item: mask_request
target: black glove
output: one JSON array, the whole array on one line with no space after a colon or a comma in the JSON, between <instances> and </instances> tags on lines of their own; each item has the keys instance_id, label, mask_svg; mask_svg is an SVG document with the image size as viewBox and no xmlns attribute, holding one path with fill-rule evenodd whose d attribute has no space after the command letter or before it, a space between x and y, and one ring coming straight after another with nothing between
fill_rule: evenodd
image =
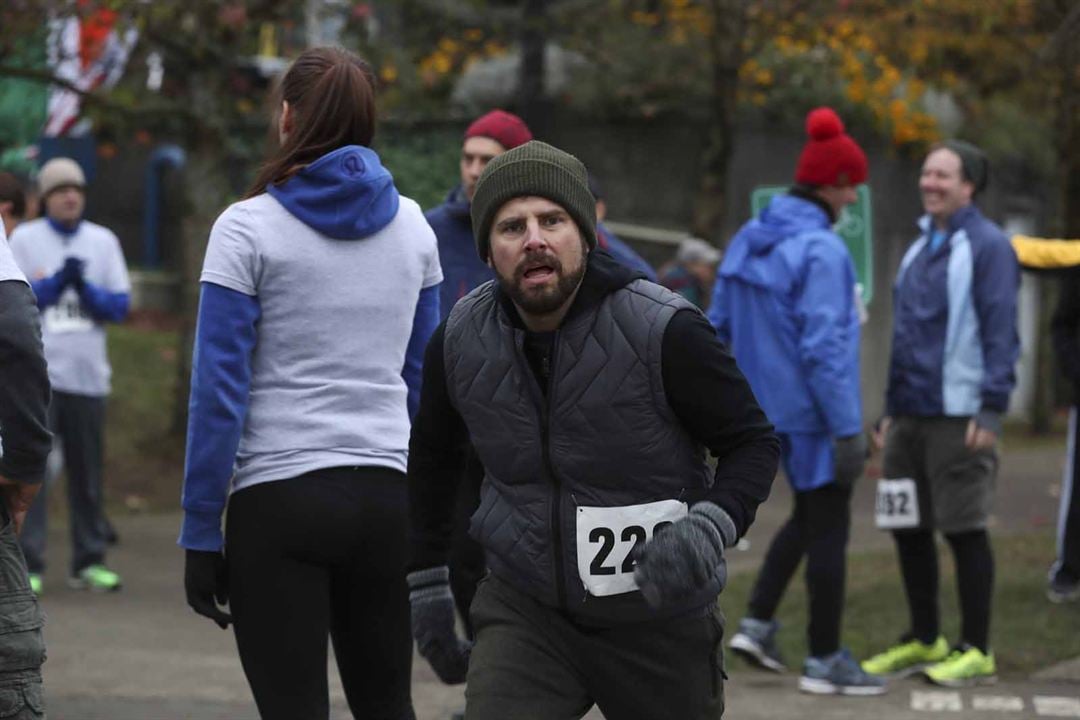
<instances>
[{"instance_id":1,"label":"black glove","mask_svg":"<svg viewBox=\"0 0 1080 720\"><path fill-rule=\"evenodd\" d=\"M69 285L73 287L77 290L81 290L84 280L83 274L84 260L70 256L65 259L65 263L60 272L62 275L65 285Z\"/></svg>"},{"instance_id":2,"label":"black glove","mask_svg":"<svg viewBox=\"0 0 1080 720\"><path fill-rule=\"evenodd\" d=\"M460 639L455 631L456 609L449 585L449 571L447 565L411 572L407 577L410 594L412 632L420 653L429 663L440 679L447 684L459 684L465 682L472 643Z\"/></svg>"},{"instance_id":3,"label":"black glove","mask_svg":"<svg viewBox=\"0 0 1080 720\"><path fill-rule=\"evenodd\" d=\"M184 580L187 602L195 612L212 620L225 630L232 621L231 615L219 609L218 605L225 606L228 602L227 568L225 559L221 552L186 549Z\"/></svg>"},{"instance_id":4,"label":"black glove","mask_svg":"<svg viewBox=\"0 0 1080 720\"><path fill-rule=\"evenodd\" d=\"M860 432L855 435L835 439L833 447L834 451L834 480L838 486L851 486L862 474L865 466L867 455L867 442L864 434Z\"/></svg>"},{"instance_id":5,"label":"black glove","mask_svg":"<svg viewBox=\"0 0 1080 720\"><path fill-rule=\"evenodd\" d=\"M727 579L726 562L723 556L724 548L735 542L737 535L734 523L725 510L710 502L700 502L693 506L687 516L658 531L652 539L636 548L634 578L649 605L657 608L676 602L701 590L717 578L722 591Z\"/></svg>"}]
</instances>

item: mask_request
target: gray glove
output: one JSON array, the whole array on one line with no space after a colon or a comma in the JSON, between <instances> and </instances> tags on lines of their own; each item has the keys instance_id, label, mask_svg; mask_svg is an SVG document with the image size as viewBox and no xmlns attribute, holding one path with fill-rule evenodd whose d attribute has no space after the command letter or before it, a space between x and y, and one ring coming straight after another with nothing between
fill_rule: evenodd
<instances>
[{"instance_id":1,"label":"gray glove","mask_svg":"<svg viewBox=\"0 0 1080 720\"><path fill-rule=\"evenodd\" d=\"M865 466L867 455L867 442L864 434L860 432L855 435L835 439L833 447L834 451L834 480L838 486L851 486L862 474Z\"/></svg>"},{"instance_id":2,"label":"gray glove","mask_svg":"<svg viewBox=\"0 0 1080 720\"><path fill-rule=\"evenodd\" d=\"M409 573L407 577L410 595L412 633L420 653L429 663L440 679L447 684L459 684L465 682L472 643L460 639L455 631L456 609L449 585L449 571L447 566L439 566Z\"/></svg>"},{"instance_id":3,"label":"gray glove","mask_svg":"<svg viewBox=\"0 0 1080 720\"><path fill-rule=\"evenodd\" d=\"M652 539L636 548L634 578L648 604L656 609L677 602L703 589L717 578L722 591L727 579L726 562L723 556L724 548L735 542L737 535L734 523L724 510L711 502L700 502L692 507L688 515L657 532Z\"/></svg>"}]
</instances>

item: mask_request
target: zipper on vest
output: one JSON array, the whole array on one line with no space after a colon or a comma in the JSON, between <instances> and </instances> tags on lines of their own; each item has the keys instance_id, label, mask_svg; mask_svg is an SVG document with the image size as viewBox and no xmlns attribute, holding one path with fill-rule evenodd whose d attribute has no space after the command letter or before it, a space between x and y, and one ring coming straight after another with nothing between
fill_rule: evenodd
<instances>
[{"instance_id":1,"label":"zipper on vest","mask_svg":"<svg viewBox=\"0 0 1080 720\"><path fill-rule=\"evenodd\" d=\"M558 606L563 609L567 608L565 585L563 555L563 543L561 523L561 485L550 455L549 427L550 419L550 407L554 394L560 331L556 330L553 338L550 359L550 369L547 392L544 396L541 413L541 438L544 461L553 486L553 498L551 514L551 521L555 567L555 577Z\"/></svg>"},{"instance_id":2,"label":"zipper on vest","mask_svg":"<svg viewBox=\"0 0 1080 720\"><path fill-rule=\"evenodd\" d=\"M547 392L543 392L524 354L523 343L517 344L520 363L540 416L541 448L544 466L553 488L552 510L550 514L555 582L558 607L567 608L565 587L561 523L561 510L560 483L550 456L549 425L551 396L553 397L556 360L560 331L556 330L552 340L552 347L550 359L550 369Z\"/></svg>"}]
</instances>

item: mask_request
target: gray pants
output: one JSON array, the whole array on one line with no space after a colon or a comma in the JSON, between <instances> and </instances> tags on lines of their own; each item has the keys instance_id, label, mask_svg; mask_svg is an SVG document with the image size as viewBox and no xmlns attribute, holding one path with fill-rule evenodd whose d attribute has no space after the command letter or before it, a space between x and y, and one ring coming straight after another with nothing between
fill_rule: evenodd
<instances>
[{"instance_id":1,"label":"gray pants","mask_svg":"<svg viewBox=\"0 0 1080 720\"><path fill-rule=\"evenodd\" d=\"M723 626L719 609L712 607L682 617L607 628L586 627L576 624L560 612L540 604L491 574L480 585L470 611L477 638L468 666L465 720L576 720L584 716L595 702L608 720L720 720L724 710Z\"/></svg>"},{"instance_id":2,"label":"gray pants","mask_svg":"<svg viewBox=\"0 0 1080 720\"><path fill-rule=\"evenodd\" d=\"M45 717L42 685L41 666L45 659L45 651L43 635L44 614L29 586L26 565L6 508L0 501L0 717L10 720L39 720Z\"/></svg>"},{"instance_id":3,"label":"gray pants","mask_svg":"<svg viewBox=\"0 0 1080 720\"><path fill-rule=\"evenodd\" d=\"M50 430L61 445L66 465L72 548L72 576L85 567L104 562L106 543L101 520L101 500L105 398L79 395L54 391L49 411ZM48 483L42 489L27 515L21 537L21 544L30 572L40 573L44 572L47 529L46 492Z\"/></svg>"}]
</instances>

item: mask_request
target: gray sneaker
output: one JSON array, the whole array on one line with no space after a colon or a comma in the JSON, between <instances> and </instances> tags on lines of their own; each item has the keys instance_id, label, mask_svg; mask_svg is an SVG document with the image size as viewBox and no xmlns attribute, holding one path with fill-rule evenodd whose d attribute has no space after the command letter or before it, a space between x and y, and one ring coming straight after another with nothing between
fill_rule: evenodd
<instances>
[{"instance_id":1,"label":"gray sneaker","mask_svg":"<svg viewBox=\"0 0 1080 720\"><path fill-rule=\"evenodd\" d=\"M729 648L754 665L764 669L779 673L787 672L787 668L783 661L775 640L776 633L780 626L776 620L766 621L749 618L745 618L740 621L737 632L728 643Z\"/></svg>"},{"instance_id":2,"label":"gray sneaker","mask_svg":"<svg viewBox=\"0 0 1080 720\"><path fill-rule=\"evenodd\" d=\"M799 689L806 693L825 695L871 696L884 694L886 690L886 682L884 678L865 673L846 649L842 649L830 655L818 658L809 656L804 662L802 675L799 680Z\"/></svg>"}]
</instances>

